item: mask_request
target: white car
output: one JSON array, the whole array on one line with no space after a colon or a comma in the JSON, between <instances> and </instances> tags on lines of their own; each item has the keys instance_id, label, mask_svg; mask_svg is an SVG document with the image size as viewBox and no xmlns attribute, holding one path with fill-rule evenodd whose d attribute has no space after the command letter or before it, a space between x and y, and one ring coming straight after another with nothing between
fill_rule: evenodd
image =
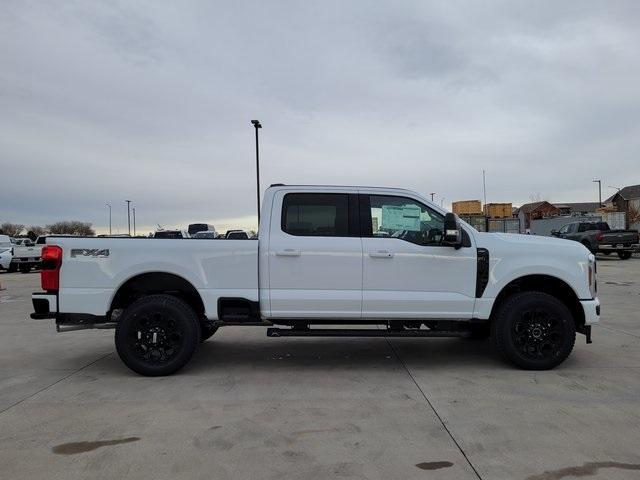
<instances>
[{"instance_id":1,"label":"white car","mask_svg":"<svg viewBox=\"0 0 640 480\"><path fill-rule=\"evenodd\" d=\"M591 326L599 321L600 304L596 294L596 258L581 244L553 238L511 234L479 232L422 196L409 190L368 187L296 186L274 185L266 190L262 207L258 241L236 240L217 241L48 237L43 253L41 280L43 292L33 294L34 318L55 318L58 331L115 327L115 345L122 361L137 373L154 376L174 373L188 362L200 342L227 325L268 326L267 336L481 337L491 335L498 350L511 362L524 369L551 369L565 360L573 349L577 332L585 335L590 344Z\"/></svg>"},{"instance_id":2,"label":"white car","mask_svg":"<svg viewBox=\"0 0 640 480\"><path fill-rule=\"evenodd\" d=\"M0 269L6 270L10 270L11 261L13 257L13 245L9 236L5 235L0 235Z\"/></svg>"}]
</instances>

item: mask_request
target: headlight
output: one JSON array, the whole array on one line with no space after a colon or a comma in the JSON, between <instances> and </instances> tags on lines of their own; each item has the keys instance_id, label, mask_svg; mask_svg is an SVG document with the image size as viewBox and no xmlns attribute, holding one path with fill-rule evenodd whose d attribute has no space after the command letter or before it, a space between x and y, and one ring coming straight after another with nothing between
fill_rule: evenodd
<instances>
[{"instance_id":1,"label":"headlight","mask_svg":"<svg viewBox=\"0 0 640 480\"><path fill-rule=\"evenodd\" d=\"M588 279L589 287L592 298L595 298L597 295L597 269L595 256L590 253L588 261Z\"/></svg>"}]
</instances>

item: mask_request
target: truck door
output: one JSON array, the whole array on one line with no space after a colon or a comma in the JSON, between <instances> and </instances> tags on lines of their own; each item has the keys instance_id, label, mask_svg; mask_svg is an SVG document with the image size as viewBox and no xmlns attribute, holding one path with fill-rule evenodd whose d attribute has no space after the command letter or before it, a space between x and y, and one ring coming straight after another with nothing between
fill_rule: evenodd
<instances>
[{"instance_id":1,"label":"truck door","mask_svg":"<svg viewBox=\"0 0 640 480\"><path fill-rule=\"evenodd\" d=\"M363 229L363 318L471 318L473 314L477 268L477 253L474 247L464 247L457 250L442 244L444 216L416 200L400 196L360 195L361 215Z\"/></svg>"},{"instance_id":2,"label":"truck door","mask_svg":"<svg viewBox=\"0 0 640 480\"><path fill-rule=\"evenodd\" d=\"M269 241L269 292L272 318L360 318L362 303L362 240L359 236L358 221L357 195L339 192L331 193L288 192L283 191L276 194L272 211Z\"/></svg>"}]
</instances>

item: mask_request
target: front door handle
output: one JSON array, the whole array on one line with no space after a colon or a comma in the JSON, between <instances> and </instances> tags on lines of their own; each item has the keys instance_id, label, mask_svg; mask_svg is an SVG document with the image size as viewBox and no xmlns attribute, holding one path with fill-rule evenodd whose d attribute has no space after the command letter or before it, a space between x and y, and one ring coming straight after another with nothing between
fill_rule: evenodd
<instances>
[{"instance_id":1,"label":"front door handle","mask_svg":"<svg viewBox=\"0 0 640 480\"><path fill-rule=\"evenodd\" d=\"M301 256L301 251L299 250L293 249L287 248L289 249L279 250L281 251L276 251L276 256L284 256L297 257Z\"/></svg>"},{"instance_id":2,"label":"front door handle","mask_svg":"<svg viewBox=\"0 0 640 480\"><path fill-rule=\"evenodd\" d=\"M393 258L394 254L393 252L386 250L376 250L378 251L373 251L369 252L369 256L373 258Z\"/></svg>"}]
</instances>

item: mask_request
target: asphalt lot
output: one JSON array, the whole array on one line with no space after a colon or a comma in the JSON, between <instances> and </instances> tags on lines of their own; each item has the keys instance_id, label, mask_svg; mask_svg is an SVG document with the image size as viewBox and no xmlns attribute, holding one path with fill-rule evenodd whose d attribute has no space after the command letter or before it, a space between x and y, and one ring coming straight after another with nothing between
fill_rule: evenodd
<instances>
[{"instance_id":1,"label":"asphalt lot","mask_svg":"<svg viewBox=\"0 0 640 480\"><path fill-rule=\"evenodd\" d=\"M603 312L602 325L594 329L594 343L588 346L579 335L573 355L556 370L545 372L518 371L502 361L487 342L453 339L268 338L260 327L226 327L203 345L190 364L175 377L143 378L124 368L114 351L113 331L84 331L56 334L52 321L30 321L30 293L39 289L39 274L0 274L0 342L0 478L15 479L133 478L188 479L498 479L557 480L563 478L640 479L640 257L626 261L599 257L599 283Z\"/></svg>"}]
</instances>

